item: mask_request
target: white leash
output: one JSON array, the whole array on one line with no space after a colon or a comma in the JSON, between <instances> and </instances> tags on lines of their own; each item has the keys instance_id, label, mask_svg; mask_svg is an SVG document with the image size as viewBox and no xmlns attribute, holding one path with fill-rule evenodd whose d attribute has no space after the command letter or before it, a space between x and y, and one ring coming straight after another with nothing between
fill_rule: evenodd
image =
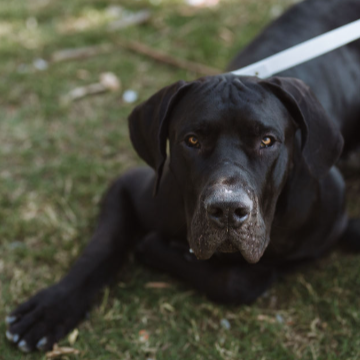
<instances>
[{"instance_id":1,"label":"white leash","mask_svg":"<svg viewBox=\"0 0 360 360\"><path fill-rule=\"evenodd\" d=\"M237 75L256 76L260 78L266 78L295 66L303 63L336 49L360 38L360 20L358 20L314 38L255 63L238 70L232 71L232 74Z\"/></svg>"}]
</instances>

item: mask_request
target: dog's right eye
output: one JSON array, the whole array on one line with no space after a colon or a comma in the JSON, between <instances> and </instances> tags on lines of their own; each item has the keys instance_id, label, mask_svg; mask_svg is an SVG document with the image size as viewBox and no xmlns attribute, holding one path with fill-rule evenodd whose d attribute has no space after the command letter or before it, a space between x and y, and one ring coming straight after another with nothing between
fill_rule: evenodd
<instances>
[{"instance_id":1,"label":"dog's right eye","mask_svg":"<svg viewBox=\"0 0 360 360\"><path fill-rule=\"evenodd\" d=\"M198 138L196 136L190 135L192 136L188 136L185 141L187 145L187 146L195 148L200 148L200 144Z\"/></svg>"}]
</instances>

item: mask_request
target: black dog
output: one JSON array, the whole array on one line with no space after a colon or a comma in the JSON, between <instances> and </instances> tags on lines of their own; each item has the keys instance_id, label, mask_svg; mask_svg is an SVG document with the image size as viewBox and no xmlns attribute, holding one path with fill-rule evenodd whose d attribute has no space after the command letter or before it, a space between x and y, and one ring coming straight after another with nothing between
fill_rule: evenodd
<instances>
[{"instance_id":1,"label":"black dog","mask_svg":"<svg viewBox=\"0 0 360 360\"><path fill-rule=\"evenodd\" d=\"M344 181L334 165L342 152L345 139L345 154L356 147L360 128L360 41L288 71L277 77L266 80L250 77L237 77L230 74L203 78L189 83L181 81L163 89L133 111L129 119L131 140L137 152L152 167L136 169L124 175L112 185L104 199L98 227L90 243L67 276L57 284L40 292L13 312L7 320L10 325L7 337L18 345L21 350L48 349L75 326L84 316L94 297L123 264L129 250L137 248L138 257L147 264L170 273L190 283L216 301L235 303L248 303L256 299L272 282L283 267L293 266L302 260L318 258L341 240L360 251L360 225L356 220L349 222L344 211ZM291 46L360 18L360 4L358 0L307 0L293 8L269 27L234 60L229 69L240 68ZM166 162L166 147L169 138L171 158Z\"/></svg>"}]
</instances>

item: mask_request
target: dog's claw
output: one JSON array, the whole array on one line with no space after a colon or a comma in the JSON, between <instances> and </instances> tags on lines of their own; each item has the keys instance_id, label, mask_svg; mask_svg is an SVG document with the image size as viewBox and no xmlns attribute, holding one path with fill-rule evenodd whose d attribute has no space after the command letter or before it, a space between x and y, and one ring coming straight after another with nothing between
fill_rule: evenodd
<instances>
[{"instance_id":1,"label":"dog's claw","mask_svg":"<svg viewBox=\"0 0 360 360\"><path fill-rule=\"evenodd\" d=\"M6 338L10 341L15 342L13 343L17 343L19 339L19 335L15 334L14 336L10 331L6 331Z\"/></svg>"},{"instance_id":2,"label":"dog's claw","mask_svg":"<svg viewBox=\"0 0 360 360\"><path fill-rule=\"evenodd\" d=\"M9 341L13 341L13 335L8 331L6 331L6 337Z\"/></svg>"},{"instance_id":3,"label":"dog's claw","mask_svg":"<svg viewBox=\"0 0 360 360\"><path fill-rule=\"evenodd\" d=\"M48 338L44 337L40 340L39 341L36 346L39 350L43 350L47 343L47 339Z\"/></svg>"},{"instance_id":4,"label":"dog's claw","mask_svg":"<svg viewBox=\"0 0 360 360\"><path fill-rule=\"evenodd\" d=\"M5 318L5 322L8 324L11 324L15 322L17 319L17 317L15 316L8 316Z\"/></svg>"},{"instance_id":5,"label":"dog's claw","mask_svg":"<svg viewBox=\"0 0 360 360\"><path fill-rule=\"evenodd\" d=\"M18 347L21 351L26 352L30 352L30 350L25 340L23 340L19 342Z\"/></svg>"}]
</instances>

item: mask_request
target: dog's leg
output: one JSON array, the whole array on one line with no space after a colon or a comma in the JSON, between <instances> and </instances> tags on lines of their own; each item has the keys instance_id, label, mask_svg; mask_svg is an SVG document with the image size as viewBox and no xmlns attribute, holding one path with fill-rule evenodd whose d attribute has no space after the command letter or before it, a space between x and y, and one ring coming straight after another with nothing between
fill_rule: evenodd
<instances>
[{"instance_id":1,"label":"dog's leg","mask_svg":"<svg viewBox=\"0 0 360 360\"><path fill-rule=\"evenodd\" d=\"M76 262L69 273L58 283L41 291L29 300L21 305L6 318L10 328L6 334L9 340L17 344L20 349L26 352L38 348L44 350L51 349L53 344L69 332L84 317L97 293L112 277L123 264L128 250L134 241L133 229L135 224L134 213L124 177L120 179L112 185L104 198L97 228L93 237L81 256Z\"/></svg>"},{"instance_id":2,"label":"dog's leg","mask_svg":"<svg viewBox=\"0 0 360 360\"><path fill-rule=\"evenodd\" d=\"M275 269L258 265L241 264L229 266L210 260L202 261L198 260L185 249L179 249L162 240L160 235L156 233L151 233L142 240L137 247L136 254L138 259L146 265L168 273L190 284L198 290L206 294L211 300L222 303L242 304L247 304L252 302L262 294L272 284L276 277Z\"/></svg>"},{"instance_id":3,"label":"dog's leg","mask_svg":"<svg viewBox=\"0 0 360 360\"><path fill-rule=\"evenodd\" d=\"M344 233L341 238L340 242L340 246L342 246L346 251L355 252L360 252L360 219L350 219L347 227Z\"/></svg>"}]
</instances>

